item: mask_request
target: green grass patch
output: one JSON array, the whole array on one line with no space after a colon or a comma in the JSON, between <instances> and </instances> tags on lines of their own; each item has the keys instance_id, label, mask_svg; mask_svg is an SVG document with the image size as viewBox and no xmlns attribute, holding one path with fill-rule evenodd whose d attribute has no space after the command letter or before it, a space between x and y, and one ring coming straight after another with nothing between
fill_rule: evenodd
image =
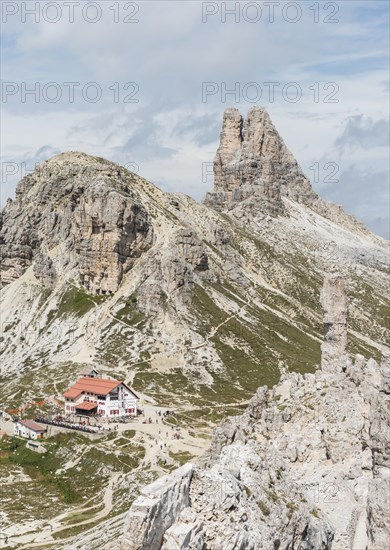
<instances>
[{"instance_id":1,"label":"green grass patch","mask_svg":"<svg viewBox=\"0 0 390 550\"><path fill-rule=\"evenodd\" d=\"M70 316L74 315L80 317L86 314L90 310L100 303L107 299L107 296L99 295L92 295L79 288L72 286L73 287L68 287L61 297L55 316L58 317Z\"/></svg>"},{"instance_id":2,"label":"green grass patch","mask_svg":"<svg viewBox=\"0 0 390 550\"><path fill-rule=\"evenodd\" d=\"M186 451L175 453L171 452L169 453L170 457L181 465L183 465L191 461L194 457L195 456Z\"/></svg>"},{"instance_id":3,"label":"green grass patch","mask_svg":"<svg viewBox=\"0 0 390 550\"><path fill-rule=\"evenodd\" d=\"M138 308L138 299L136 294L132 294L126 301L122 308L115 313L115 317L126 324L140 328L144 325L145 321L145 316Z\"/></svg>"},{"instance_id":4,"label":"green grass patch","mask_svg":"<svg viewBox=\"0 0 390 550\"><path fill-rule=\"evenodd\" d=\"M61 460L53 451L57 446L57 441L51 449L49 445L49 452L42 454L37 453L31 450L26 447L26 442L16 438L11 438L7 444L9 450L8 459L9 463L21 466L26 474L33 480L39 481L43 488L48 485L57 489L64 503L71 504L77 500L77 494L71 483L66 479L61 476L55 474L56 470L60 468L62 464Z\"/></svg>"}]
</instances>

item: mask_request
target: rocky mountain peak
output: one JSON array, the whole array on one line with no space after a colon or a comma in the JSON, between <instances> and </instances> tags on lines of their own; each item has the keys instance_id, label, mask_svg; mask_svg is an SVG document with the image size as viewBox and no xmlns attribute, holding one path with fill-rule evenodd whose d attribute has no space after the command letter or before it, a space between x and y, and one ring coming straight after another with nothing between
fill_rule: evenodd
<instances>
[{"instance_id":1,"label":"rocky mountain peak","mask_svg":"<svg viewBox=\"0 0 390 550\"><path fill-rule=\"evenodd\" d=\"M54 254L58 260L57 267L59 273L73 270L76 279L88 292L108 294L116 291L124 275L132 266L136 258L151 245L153 233L148 213L144 207L139 192L139 178L118 165L101 158L77 152L70 152L58 155L40 165L35 171L22 179L17 186L16 199L8 202L3 212L0 227L0 241L2 245L2 283L6 284L18 279L35 260L34 273L41 282L54 281L56 276L50 257Z\"/></svg>"},{"instance_id":2,"label":"rocky mountain peak","mask_svg":"<svg viewBox=\"0 0 390 550\"><path fill-rule=\"evenodd\" d=\"M346 228L367 234L367 229L352 216L345 213L341 206L326 202L313 191L311 184L275 127L266 109L257 106L250 109L245 119L236 108L226 109L224 113L220 142L214 161L214 189L206 195L203 203L219 211L233 210L237 213L241 211L238 217L259 212L276 216L286 214L284 198L303 204L322 216Z\"/></svg>"},{"instance_id":3,"label":"rocky mountain peak","mask_svg":"<svg viewBox=\"0 0 390 550\"><path fill-rule=\"evenodd\" d=\"M264 108L258 107L252 107L245 120L236 108L228 109L224 113L220 144L214 162L214 190L206 195L205 203L218 209L230 208L243 201L251 199L264 209L274 214L283 213L282 195L296 194L299 189L298 196L310 193L311 187L293 156L287 148L272 122L270 116Z\"/></svg>"}]
</instances>

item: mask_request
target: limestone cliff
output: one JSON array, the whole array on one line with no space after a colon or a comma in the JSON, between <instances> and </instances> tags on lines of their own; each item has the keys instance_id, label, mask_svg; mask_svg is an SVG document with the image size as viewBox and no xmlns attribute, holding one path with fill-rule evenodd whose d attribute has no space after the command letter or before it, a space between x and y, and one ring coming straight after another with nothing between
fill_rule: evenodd
<instances>
[{"instance_id":1,"label":"limestone cliff","mask_svg":"<svg viewBox=\"0 0 390 550\"><path fill-rule=\"evenodd\" d=\"M151 220L134 189L132 175L117 165L79 153L59 155L42 164L34 173L23 178L17 186L15 201L9 201L2 214L0 240L2 247L2 259L1 274L3 283L9 283L21 276L27 268L35 262L35 273L44 282L48 282L47 275L40 274L51 266L47 253L57 247L59 262L59 272L76 266L78 283L92 293L112 293L116 291L125 273L130 270L136 258L151 246L153 239L153 230ZM49 281L50 286L55 273L51 270Z\"/></svg>"},{"instance_id":2,"label":"limestone cliff","mask_svg":"<svg viewBox=\"0 0 390 550\"><path fill-rule=\"evenodd\" d=\"M324 341L322 345L321 365L323 370L340 370L345 366L345 362L347 350L348 324L348 305L346 295L345 281L339 276L332 276L326 275L320 298L324 313Z\"/></svg>"},{"instance_id":3,"label":"limestone cliff","mask_svg":"<svg viewBox=\"0 0 390 550\"><path fill-rule=\"evenodd\" d=\"M286 145L273 124L269 115L265 109L260 107L252 107L245 120L236 107L225 110L219 146L214 161L214 189L206 195L204 203L218 210L230 210L242 206L247 210L267 212L273 216L285 213L282 197L288 198L298 203L302 203L321 215L347 227L353 227L355 231L366 232L366 228L354 218L346 214L341 207L324 201L313 191L309 180Z\"/></svg>"},{"instance_id":4,"label":"limestone cliff","mask_svg":"<svg viewBox=\"0 0 390 550\"><path fill-rule=\"evenodd\" d=\"M264 109L252 108L245 121L237 109L227 109L224 114L220 144L214 162L214 192L206 195L205 203L220 209L232 207L239 202L252 198L257 201L260 208L276 213L283 212L283 205L281 199L281 186L288 180L295 180L299 175L305 181L296 162L288 151L272 123L268 114Z\"/></svg>"},{"instance_id":5,"label":"limestone cliff","mask_svg":"<svg viewBox=\"0 0 390 550\"><path fill-rule=\"evenodd\" d=\"M261 550L298 548L308 550L387 550L390 545L390 432L389 360L384 358L381 365L358 355L354 363L346 356L344 347L340 345L338 357L335 349L331 357L325 347L326 360L323 369L308 375L286 374L274 388L260 387L243 415L229 418L216 429L208 455L196 466L188 465L145 489L128 512L121 550L131 550L152 548L156 550L225 550L246 549ZM345 291L339 277L327 277L323 293L324 319L326 326L332 318L342 326L347 324ZM342 368L329 368L334 359Z\"/></svg>"}]
</instances>

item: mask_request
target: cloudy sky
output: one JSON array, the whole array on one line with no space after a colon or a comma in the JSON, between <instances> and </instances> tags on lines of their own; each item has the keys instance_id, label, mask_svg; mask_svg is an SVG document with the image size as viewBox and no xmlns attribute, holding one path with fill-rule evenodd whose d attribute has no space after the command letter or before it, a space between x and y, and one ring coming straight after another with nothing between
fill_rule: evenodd
<instances>
[{"instance_id":1,"label":"cloudy sky","mask_svg":"<svg viewBox=\"0 0 390 550\"><path fill-rule=\"evenodd\" d=\"M234 105L245 113L253 105L266 106L281 135L322 197L342 205L377 233L389 237L388 137L389 133L388 30L389 7L386 1L292 2L280 0L264 2L140 1L136 2L118 1L19 2L2 0L3 53L2 58L2 204L14 194L15 182L38 163L61 151L78 150L105 157L125 165L167 190L185 192L200 201L213 182L207 166L213 159L218 143L223 110Z\"/></svg>"}]
</instances>

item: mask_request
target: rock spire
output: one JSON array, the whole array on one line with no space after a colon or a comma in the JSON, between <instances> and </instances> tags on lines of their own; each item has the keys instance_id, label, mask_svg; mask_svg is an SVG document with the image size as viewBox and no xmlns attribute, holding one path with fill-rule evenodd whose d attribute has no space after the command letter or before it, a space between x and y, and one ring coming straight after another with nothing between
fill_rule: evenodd
<instances>
[{"instance_id":1,"label":"rock spire","mask_svg":"<svg viewBox=\"0 0 390 550\"><path fill-rule=\"evenodd\" d=\"M348 318L348 300L344 280L339 274L325 275L325 277L320 299L324 312L324 340L322 346L321 368L325 371L339 371L345 367L346 361Z\"/></svg>"},{"instance_id":2,"label":"rock spire","mask_svg":"<svg viewBox=\"0 0 390 550\"><path fill-rule=\"evenodd\" d=\"M296 160L287 148L272 122L270 116L264 108L254 107L249 111L246 120L236 108L227 109L224 114L219 146L214 162L214 190L206 195L204 203L220 210L229 209L243 201L249 200L272 214L282 213L283 207L281 195L289 195L296 199L312 193L309 180L305 177Z\"/></svg>"}]
</instances>

